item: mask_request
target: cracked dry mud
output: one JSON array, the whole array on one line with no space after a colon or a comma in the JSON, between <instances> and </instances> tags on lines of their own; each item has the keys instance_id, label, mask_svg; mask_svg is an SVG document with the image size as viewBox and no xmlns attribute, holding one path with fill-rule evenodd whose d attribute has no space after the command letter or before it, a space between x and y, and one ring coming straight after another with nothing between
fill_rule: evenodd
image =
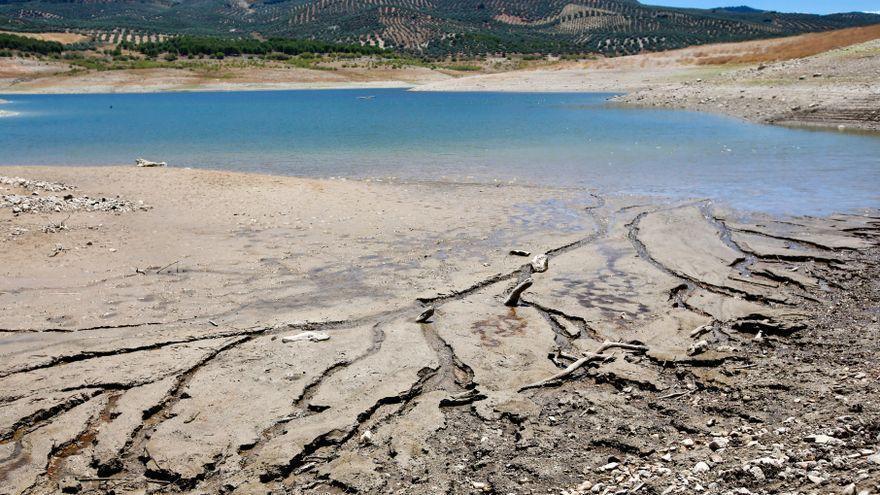
<instances>
[{"instance_id":1,"label":"cracked dry mud","mask_svg":"<svg viewBox=\"0 0 880 495\"><path fill-rule=\"evenodd\" d=\"M880 482L880 405L878 398L879 213L779 218L728 211L707 200L674 202L635 198L601 197L586 191L508 185L324 181L173 169L9 168L3 174L74 185L86 194L142 201L152 208L134 211L18 212L0 208L3 272L0 299L0 493L503 493L875 493ZM512 248L549 255L549 270L534 274L528 259L509 255ZM514 308L502 304L510 289L530 276L533 283ZM281 340L304 331L323 332L329 339ZM31 194L8 180L3 194ZM431 305L435 314L424 324L414 320ZM61 222L65 230L44 230L42 226Z\"/></svg>"}]
</instances>

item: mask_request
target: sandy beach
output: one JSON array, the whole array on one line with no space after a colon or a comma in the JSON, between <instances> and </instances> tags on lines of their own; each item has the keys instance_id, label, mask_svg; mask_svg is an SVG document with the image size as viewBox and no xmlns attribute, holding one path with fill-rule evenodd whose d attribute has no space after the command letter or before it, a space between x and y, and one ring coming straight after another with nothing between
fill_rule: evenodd
<instances>
[{"instance_id":1,"label":"sandy beach","mask_svg":"<svg viewBox=\"0 0 880 495\"><path fill-rule=\"evenodd\" d=\"M707 493L840 492L879 488L877 379L879 212L780 218L733 212L705 198L676 202L640 197L607 197L588 190L499 184L304 179L170 168L2 167L0 171L0 240L3 257L0 293L0 382L0 493L419 493L616 493L621 490L684 493L701 486Z\"/></svg>"}]
</instances>

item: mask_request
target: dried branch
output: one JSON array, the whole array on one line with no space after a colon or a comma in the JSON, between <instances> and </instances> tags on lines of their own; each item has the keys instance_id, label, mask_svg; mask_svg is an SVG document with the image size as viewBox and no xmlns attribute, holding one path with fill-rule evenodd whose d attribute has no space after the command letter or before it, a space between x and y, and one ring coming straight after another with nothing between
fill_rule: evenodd
<instances>
[{"instance_id":1,"label":"dried branch","mask_svg":"<svg viewBox=\"0 0 880 495\"><path fill-rule=\"evenodd\" d=\"M607 350L617 348L642 353L648 352L648 348L643 345L618 342L611 342L607 341L601 345L596 353L588 353L570 365L560 372L546 379L524 386L519 389L520 392L530 389L544 387L558 382L570 376L579 369L593 362L609 362L615 359L613 355L607 355L603 353Z\"/></svg>"}]
</instances>

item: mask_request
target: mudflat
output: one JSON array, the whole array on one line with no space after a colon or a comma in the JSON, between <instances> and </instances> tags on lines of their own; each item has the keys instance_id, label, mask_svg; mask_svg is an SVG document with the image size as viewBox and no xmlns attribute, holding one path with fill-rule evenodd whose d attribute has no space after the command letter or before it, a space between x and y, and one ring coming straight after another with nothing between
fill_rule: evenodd
<instances>
[{"instance_id":1,"label":"mudflat","mask_svg":"<svg viewBox=\"0 0 880 495\"><path fill-rule=\"evenodd\" d=\"M819 217L775 217L731 211L708 200L666 201L653 198L605 196L589 190L508 184L319 180L169 168L0 167L0 309L0 493L503 493L691 493L868 492L880 488L880 405L877 401L880 212L875 210Z\"/></svg>"}]
</instances>

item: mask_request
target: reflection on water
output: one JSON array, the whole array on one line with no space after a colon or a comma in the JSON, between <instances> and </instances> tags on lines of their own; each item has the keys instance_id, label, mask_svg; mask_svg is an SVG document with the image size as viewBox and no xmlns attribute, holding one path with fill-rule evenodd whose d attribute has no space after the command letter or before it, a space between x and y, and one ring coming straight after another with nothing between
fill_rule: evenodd
<instances>
[{"instance_id":1,"label":"reflection on water","mask_svg":"<svg viewBox=\"0 0 880 495\"><path fill-rule=\"evenodd\" d=\"M187 166L309 176L398 177L403 179L509 181L584 187L603 191L687 197L713 197L740 208L792 213L825 213L880 204L880 137L755 125L719 116L685 111L623 108L605 104L607 94L416 93L400 90L331 90L310 91L104 95L7 95L4 110L22 113L18 117L0 119L0 164L127 164L140 157ZM369 101L357 97L375 95Z\"/></svg>"}]
</instances>

